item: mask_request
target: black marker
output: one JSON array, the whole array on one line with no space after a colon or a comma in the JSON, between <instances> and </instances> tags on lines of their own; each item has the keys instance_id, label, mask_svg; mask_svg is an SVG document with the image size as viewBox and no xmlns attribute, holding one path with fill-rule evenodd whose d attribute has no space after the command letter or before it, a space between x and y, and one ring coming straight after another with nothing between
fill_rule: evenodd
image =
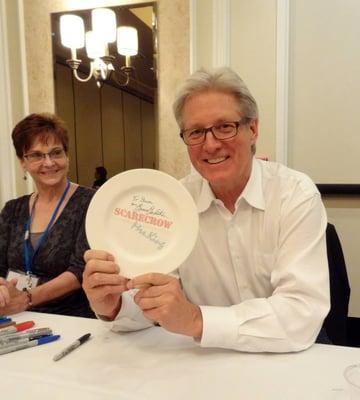
<instances>
[{"instance_id":1,"label":"black marker","mask_svg":"<svg viewBox=\"0 0 360 400\"><path fill-rule=\"evenodd\" d=\"M54 356L53 360L56 361L60 360L62 358L67 355L89 339L91 335L89 332L78 339L73 343L69 346L67 347L59 353Z\"/></svg>"}]
</instances>

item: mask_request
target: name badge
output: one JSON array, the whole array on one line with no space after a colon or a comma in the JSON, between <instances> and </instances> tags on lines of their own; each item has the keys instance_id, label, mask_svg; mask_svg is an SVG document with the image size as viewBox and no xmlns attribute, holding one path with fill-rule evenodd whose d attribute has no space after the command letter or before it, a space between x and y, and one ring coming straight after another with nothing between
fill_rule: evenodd
<instances>
[{"instance_id":1,"label":"name badge","mask_svg":"<svg viewBox=\"0 0 360 400\"><path fill-rule=\"evenodd\" d=\"M29 289L37 286L40 278L34 275L28 275L24 272L15 270L9 269L8 273L6 277L6 280L10 280L14 278L18 279L17 280L16 288L19 290L23 290L25 288Z\"/></svg>"}]
</instances>

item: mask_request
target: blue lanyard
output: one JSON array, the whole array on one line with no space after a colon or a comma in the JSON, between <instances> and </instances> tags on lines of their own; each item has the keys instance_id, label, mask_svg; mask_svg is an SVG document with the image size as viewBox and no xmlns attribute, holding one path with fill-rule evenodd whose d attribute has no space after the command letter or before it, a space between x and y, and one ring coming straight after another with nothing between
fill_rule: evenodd
<instances>
[{"instance_id":1,"label":"blue lanyard","mask_svg":"<svg viewBox=\"0 0 360 400\"><path fill-rule=\"evenodd\" d=\"M28 220L25 225L25 231L23 244L24 250L24 260L26 272L27 275L31 275L32 271L33 261L38 251L48 234L54 222L60 208L69 190L70 186L70 181L68 181L65 189L57 205L47 226L45 230L40 237L35 247L31 257L30 256L30 232L31 224L36 203L38 199L38 195L33 203L29 219Z\"/></svg>"}]
</instances>

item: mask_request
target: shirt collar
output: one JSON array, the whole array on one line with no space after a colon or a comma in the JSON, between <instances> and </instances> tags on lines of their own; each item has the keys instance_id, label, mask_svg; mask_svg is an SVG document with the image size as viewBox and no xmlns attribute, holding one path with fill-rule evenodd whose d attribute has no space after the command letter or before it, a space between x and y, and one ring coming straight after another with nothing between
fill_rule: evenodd
<instances>
[{"instance_id":1,"label":"shirt collar","mask_svg":"<svg viewBox=\"0 0 360 400\"><path fill-rule=\"evenodd\" d=\"M265 209L265 203L264 196L262 188L262 177L260 163L254 156L252 164L252 168L250 177L243 191L236 202L238 203L241 198L246 200L248 204L256 208L263 210ZM217 200L214 195L212 191L208 182L204 179L202 179L202 185L200 194L197 201L197 209L200 214L205 211L209 208L211 204Z\"/></svg>"},{"instance_id":2,"label":"shirt collar","mask_svg":"<svg viewBox=\"0 0 360 400\"><path fill-rule=\"evenodd\" d=\"M238 202L240 198L244 198L248 203L250 205L256 208L263 210L265 209L265 203L263 191L261 167L260 165L260 161L253 157L252 168L251 174L249 179L243 191L239 197Z\"/></svg>"},{"instance_id":3,"label":"shirt collar","mask_svg":"<svg viewBox=\"0 0 360 400\"><path fill-rule=\"evenodd\" d=\"M207 210L210 206L212 202L216 200L216 199L213 193L207 180L203 179L202 180L202 184L201 191L199 197L197 201L197 209L199 213L201 213Z\"/></svg>"}]
</instances>

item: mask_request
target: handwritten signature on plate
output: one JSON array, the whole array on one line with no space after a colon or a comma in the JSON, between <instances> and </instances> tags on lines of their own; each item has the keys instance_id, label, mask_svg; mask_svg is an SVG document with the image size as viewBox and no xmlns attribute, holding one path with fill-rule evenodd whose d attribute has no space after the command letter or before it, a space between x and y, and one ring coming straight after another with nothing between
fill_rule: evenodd
<instances>
[{"instance_id":1,"label":"handwritten signature on plate","mask_svg":"<svg viewBox=\"0 0 360 400\"><path fill-rule=\"evenodd\" d=\"M132 224L131 228L148 240L152 242L156 245L158 250L161 250L166 245L166 241L161 241L161 240L156 232L146 230L142 224L136 221Z\"/></svg>"},{"instance_id":2,"label":"handwritten signature on plate","mask_svg":"<svg viewBox=\"0 0 360 400\"><path fill-rule=\"evenodd\" d=\"M158 208L154 205L153 201L146 199L145 196L141 195L133 195L133 197L130 205L134 208L134 211L142 212L146 214L153 215L161 216L161 217L169 219L165 212L162 208Z\"/></svg>"}]
</instances>

